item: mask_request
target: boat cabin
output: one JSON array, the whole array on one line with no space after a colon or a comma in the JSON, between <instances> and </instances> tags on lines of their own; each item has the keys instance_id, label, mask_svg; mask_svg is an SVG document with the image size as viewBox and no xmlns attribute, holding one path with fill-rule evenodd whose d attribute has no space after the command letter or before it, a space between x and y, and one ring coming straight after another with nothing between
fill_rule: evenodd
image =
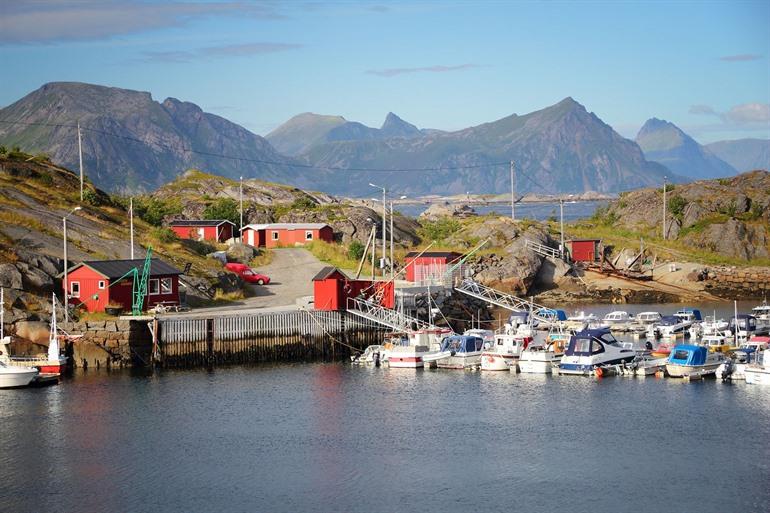
<instances>
[{"instance_id":1,"label":"boat cabin","mask_svg":"<svg viewBox=\"0 0 770 513\"><path fill-rule=\"evenodd\" d=\"M558 309L542 308L537 312L538 316L546 318L551 322L567 321L567 315L565 311Z\"/></svg>"},{"instance_id":2,"label":"boat cabin","mask_svg":"<svg viewBox=\"0 0 770 513\"><path fill-rule=\"evenodd\" d=\"M450 351L454 353L472 353L481 351L483 347L483 340L477 336L455 335L444 338L441 347L441 352Z\"/></svg>"},{"instance_id":3,"label":"boat cabin","mask_svg":"<svg viewBox=\"0 0 770 513\"><path fill-rule=\"evenodd\" d=\"M642 312L637 314L635 318L638 323L643 324L651 324L659 322L663 318L659 312Z\"/></svg>"},{"instance_id":4,"label":"boat cabin","mask_svg":"<svg viewBox=\"0 0 770 513\"><path fill-rule=\"evenodd\" d=\"M684 321L694 322L695 321L701 321L702 319L700 310L692 308L683 308L676 312L674 315Z\"/></svg>"},{"instance_id":5,"label":"boat cabin","mask_svg":"<svg viewBox=\"0 0 770 513\"><path fill-rule=\"evenodd\" d=\"M611 333L609 329L603 328L589 329L577 332L570 339L564 353L565 356L587 356L599 354L605 351L605 345L612 345L619 346L618 342Z\"/></svg>"},{"instance_id":6,"label":"boat cabin","mask_svg":"<svg viewBox=\"0 0 770 513\"><path fill-rule=\"evenodd\" d=\"M675 346L669 355L668 363L680 365L700 366L705 364L708 356L708 351L706 347L693 345L680 344Z\"/></svg>"},{"instance_id":7,"label":"boat cabin","mask_svg":"<svg viewBox=\"0 0 770 513\"><path fill-rule=\"evenodd\" d=\"M616 322L614 323L629 322L633 318L628 312L624 311L614 311L609 313L604 316L603 321L608 322Z\"/></svg>"},{"instance_id":8,"label":"boat cabin","mask_svg":"<svg viewBox=\"0 0 770 513\"><path fill-rule=\"evenodd\" d=\"M731 318L728 329L732 332L735 332L736 323L739 331L745 331L752 332L756 331L757 326L756 323L756 319L753 315L745 314L740 314L736 317Z\"/></svg>"}]
</instances>

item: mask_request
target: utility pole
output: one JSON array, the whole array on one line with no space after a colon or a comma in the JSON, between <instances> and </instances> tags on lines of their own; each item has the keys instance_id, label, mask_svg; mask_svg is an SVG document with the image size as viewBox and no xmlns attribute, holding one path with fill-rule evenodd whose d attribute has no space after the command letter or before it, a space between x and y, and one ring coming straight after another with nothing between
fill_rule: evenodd
<instances>
[{"instance_id":1,"label":"utility pole","mask_svg":"<svg viewBox=\"0 0 770 513\"><path fill-rule=\"evenodd\" d=\"M130 222L130 260L134 260L135 256L134 255L134 238L133 209L133 198L130 198L129 216Z\"/></svg>"},{"instance_id":2,"label":"utility pole","mask_svg":"<svg viewBox=\"0 0 770 513\"><path fill-rule=\"evenodd\" d=\"M65 322L69 322L68 313L68 303L70 292L70 286L68 280L68 259L67 236L67 218L75 212L80 210L83 208L79 206L72 209L67 215L62 218L63 222L63 241L64 277L64 314Z\"/></svg>"},{"instance_id":3,"label":"utility pole","mask_svg":"<svg viewBox=\"0 0 770 513\"><path fill-rule=\"evenodd\" d=\"M511 191L511 219L515 222L515 165L513 159L510 162L510 169Z\"/></svg>"},{"instance_id":4,"label":"utility pole","mask_svg":"<svg viewBox=\"0 0 770 513\"><path fill-rule=\"evenodd\" d=\"M564 243L565 245L564 236L563 210L564 199L560 198L559 200L560 210L560 255L563 259L564 253Z\"/></svg>"},{"instance_id":5,"label":"utility pole","mask_svg":"<svg viewBox=\"0 0 770 513\"><path fill-rule=\"evenodd\" d=\"M242 237L243 231L242 233L243 227L243 178L244 177L240 176L239 187L239 193L240 201L239 199L240 208L239 206L240 214L239 241L243 243Z\"/></svg>"},{"instance_id":6,"label":"utility pole","mask_svg":"<svg viewBox=\"0 0 770 513\"><path fill-rule=\"evenodd\" d=\"M78 120L77 125L78 144L79 160L80 186L80 201L83 202L84 184L83 157L82 159L82 145L80 125Z\"/></svg>"},{"instance_id":7,"label":"utility pole","mask_svg":"<svg viewBox=\"0 0 770 513\"><path fill-rule=\"evenodd\" d=\"M667 239L666 222L666 188L667 190L666 176L664 176L663 189L663 239L665 240Z\"/></svg>"},{"instance_id":8,"label":"utility pole","mask_svg":"<svg viewBox=\"0 0 770 513\"><path fill-rule=\"evenodd\" d=\"M391 282L394 278L394 262L393 258L394 258L393 254L394 250L393 225L394 221L393 219L394 215L393 206L393 199L390 202L390 276Z\"/></svg>"}]
</instances>

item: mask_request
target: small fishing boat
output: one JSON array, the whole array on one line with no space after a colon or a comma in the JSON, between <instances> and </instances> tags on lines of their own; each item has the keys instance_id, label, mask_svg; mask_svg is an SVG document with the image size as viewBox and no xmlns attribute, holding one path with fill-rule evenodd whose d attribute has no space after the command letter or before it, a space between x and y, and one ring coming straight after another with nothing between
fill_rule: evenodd
<instances>
[{"instance_id":1,"label":"small fishing boat","mask_svg":"<svg viewBox=\"0 0 770 513\"><path fill-rule=\"evenodd\" d=\"M744 370L745 379L748 384L759 384L770 385L770 351L765 350L762 355L761 361L747 366Z\"/></svg>"},{"instance_id":2,"label":"small fishing boat","mask_svg":"<svg viewBox=\"0 0 770 513\"><path fill-rule=\"evenodd\" d=\"M694 345L681 344L675 346L671 352L666 363L666 370L670 377L676 377L698 378L710 375L714 375L717 369L724 359L722 353L710 353L706 347Z\"/></svg>"},{"instance_id":3,"label":"small fishing boat","mask_svg":"<svg viewBox=\"0 0 770 513\"><path fill-rule=\"evenodd\" d=\"M587 329L576 333L572 336L561 360L558 366L558 374L583 375L591 375L597 368L633 362L638 356L633 349L625 347L618 342L608 329Z\"/></svg>"},{"instance_id":4,"label":"small fishing boat","mask_svg":"<svg viewBox=\"0 0 770 513\"><path fill-rule=\"evenodd\" d=\"M439 352L432 352L423 356L423 361L427 363L435 363L438 368L455 369L464 369L476 367L480 365L483 343L482 339L474 336L458 335L453 335L444 338Z\"/></svg>"},{"instance_id":5,"label":"small fishing boat","mask_svg":"<svg viewBox=\"0 0 770 513\"><path fill-rule=\"evenodd\" d=\"M532 339L528 337L523 337L516 334L501 333L495 335L493 344L485 343L481 358L481 370L494 371L508 371L512 365L516 365L517 360L520 358L521 352L525 349Z\"/></svg>"},{"instance_id":6,"label":"small fishing boat","mask_svg":"<svg viewBox=\"0 0 770 513\"><path fill-rule=\"evenodd\" d=\"M647 337L652 339L660 337L669 338L683 335L692 323L682 319L679 315L674 315L672 316L663 316L657 323L649 325L647 329Z\"/></svg>"},{"instance_id":7,"label":"small fishing boat","mask_svg":"<svg viewBox=\"0 0 770 513\"><path fill-rule=\"evenodd\" d=\"M560 333L550 333L545 341L534 340L522 351L516 366L511 366L511 371L516 372L540 374L552 374L554 366L558 365L562 358L565 345L568 340L568 335Z\"/></svg>"},{"instance_id":8,"label":"small fishing boat","mask_svg":"<svg viewBox=\"0 0 770 513\"><path fill-rule=\"evenodd\" d=\"M357 365L377 365L383 358L385 351L385 345L369 345L363 353L359 353L351 356L351 363Z\"/></svg>"},{"instance_id":9,"label":"small fishing boat","mask_svg":"<svg viewBox=\"0 0 770 513\"><path fill-rule=\"evenodd\" d=\"M0 360L0 388L12 388L28 386L38 377L39 373L38 369L34 367L30 367L13 365L9 365L5 357ZM8 356L4 354L1 356Z\"/></svg>"},{"instance_id":10,"label":"small fishing boat","mask_svg":"<svg viewBox=\"0 0 770 513\"><path fill-rule=\"evenodd\" d=\"M716 352L725 353L734 347L731 343L727 333L714 333L702 337L700 345L707 347L710 352Z\"/></svg>"},{"instance_id":11,"label":"small fishing boat","mask_svg":"<svg viewBox=\"0 0 770 513\"><path fill-rule=\"evenodd\" d=\"M745 380L745 369L756 360L758 353L754 348L742 348L732 352L732 357L727 359L717 368L716 375L724 381L729 380Z\"/></svg>"}]
</instances>

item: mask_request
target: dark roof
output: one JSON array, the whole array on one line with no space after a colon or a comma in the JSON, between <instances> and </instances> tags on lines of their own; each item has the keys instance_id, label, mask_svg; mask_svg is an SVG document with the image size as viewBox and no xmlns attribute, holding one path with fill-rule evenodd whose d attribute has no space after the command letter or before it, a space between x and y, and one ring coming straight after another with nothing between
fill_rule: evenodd
<instances>
[{"instance_id":1,"label":"dark roof","mask_svg":"<svg viewBox=\"0 0 770 513\"><path fill-rule=\"evenodd\" d=\"M141 273L144 265L144 259L136 259L132 260L116 260L94 261L85 261L71 268L68 272L72 272L81 266L85 266L90 268L109 279L116 279L122 277L132 269L135 268ZM184 273L174 267L158 259L153 258L151 261L150 276L167 275L179 275Z\"/></svg>"},{"instance_id":2,"label":"dark roof","mask_svg":"<svg viewBox=\"0 0 770 513\"><path fill-rule=\"evenodd\" d=\"M203 227L208 226L218 226L224 223L228 223L234 226L236 225L228 220L185 220L177 219L171 221L170 226L199 226Z\"/></svg>"},{"instance_id":3,"label":"dark roof","mask_svg":"<svg viewBox=\"0 0 770 513\"><path fill-rule=\"evenodd\" d=\"M462 255L460 253L452 252L425 252L421 254L418 252L410 252L406 254L405 258L416 257L418 256L423 257L434 257L455 258Z\"/></svg>"},{"instance_id":4,"label":"dark roof","mask_svg":"<svg viewBox=\"0 0 770 513\"><path fill-rule=\"evenodd\" d=\"M347 276L341 271L337 268L332 266L326 266L319 271L313 278L312 281L321 281L329 278L336 273L339 273L343 278L347 279Z\"/></svg>"},{"instance_id":5,"label":"dark roof","mask_svg":"<svg viewBox=\"0 0 770 513\"><path fill-rule=\"evenodd\" d=\"M572 239L565 241L568 242L601 242L601 239L589 239L583 238L585 239Z\"/></svg>"}]
</instances>

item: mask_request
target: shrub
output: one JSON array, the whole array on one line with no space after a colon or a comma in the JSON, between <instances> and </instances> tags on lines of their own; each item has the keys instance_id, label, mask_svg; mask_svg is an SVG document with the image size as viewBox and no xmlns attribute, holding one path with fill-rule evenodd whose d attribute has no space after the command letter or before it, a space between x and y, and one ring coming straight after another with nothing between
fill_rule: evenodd
<instances>
[{"instance_id":1,"label":"shrub","mask_svg":"<svg viewBox=\"0 0 770 513\"><path fill-rule=\"evenodd\" d=\"M150 235L154 238L161 242L166 243L170 243L176 241L178 237L174 231L169 228L156 227L151 229Z\"/></svg>"},{"instance_id":2,"label":"shrub","mask_svg":"<svg viewBox=\"0 0 770 513\"><path fill-rule=\"evenodd\" d=\"M98 195L94 190L87 188L83 190L83 202L89 205L96 206L100 205L101 201Z\"/></svg>"},{"instance_id":3,"label":"shrub","mask_svg":"<svg viewBox=\"0 0 770 513\"><path fill-rule=\"evenodd\" d=\"M436 241L441 241L446 239L460 229L460 224L457 220L446 217L433 222L428 222L423 225L423 231L428 239Z\"/></svg>"},{"instance_id":4,"label":"shrub","mask_svg":"<svg viewBox=\"0 0 770 513\"><path fill-rule=\"evenodd\" d=\"M134 198L134 211L136 215L148 223L155 226L160 226L166 216L181 214L182 210L181 202L177 198L165 200L150 197ZM124 200L120 200L124 207L127 208L128 202Z\"/></svg>"},{"instance_id":5,"label":"shrub","mask_svg":"<svg viewBox=\"0 0 770 513\"><path fill-rule=\"evenodd\" d=\"M317 203L313 199L306 195L303 195L295 200L291 205L291 210L311 210L317 208Z\"/></svg>"},{"instance_id":6,"label":"shrub","mask_svg":"<svg viewBox=\"0 0 770 513\"><path fill-rule=\"evenodd\" d=\"M219 198L204 209L203 214L204 219L212 220L217 219L229 220L237 226L239 225L240 214L238 202L230 198Z\"/></svg>"},{"instance_id":7,"label":"shrub","mask_svg":"<svg viewBox=\"0 0 770 513\"><path fill-rule=\"evenodd\" d=\"M363 256L365 247L361 242L357 240L353 240L350 244L348 248L348 255L350 259L355 260L360 260Z\"/></svg>"},{"instance_id":8,"label":"shrub","mask_svg":"<svg viewBox=\"0 0 770 513\"><path fill-rule=\"evenodd\" d=\"M53 178L50 173L43 172L38 175L37 180L42 184L47 187L48 187L52 186L54 181Z\"/></svg>"},{"instance_id":9,"label":"shrub","mask_svg":"<svg viewBox=\"0 0 770 513\"><path fill-rule=\"evenodd\" d=\"M762 205L757 202L753 202L749 214L749 219L754 220L761 218L763 213L763 209Z\"/></svg>"},{"instance_id":10,"label":"shrub","mask_svg":"<svg viewBox=\"0 0 770 513\"><path fill-rule=\"evenodd\" d=\"M684 211L687 205L687 201L682 197L678 195L676 195L669 198L667 202L667 205L671 215L677 219L681 220Z\"/></svg>"}]
</instances>

